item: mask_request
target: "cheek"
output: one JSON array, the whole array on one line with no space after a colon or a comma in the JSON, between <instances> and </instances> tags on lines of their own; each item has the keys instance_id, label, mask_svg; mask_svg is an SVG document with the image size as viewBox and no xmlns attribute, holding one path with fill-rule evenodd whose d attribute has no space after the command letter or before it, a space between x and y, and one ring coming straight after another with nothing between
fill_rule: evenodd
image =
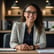
<instances>
[{"instance_id":1,"label":"cheek","mask_svg":"<svg viewBox=\"0 0 54 54\"><path fill-rule=\"evenodd\" d=\"M28 14L24 13L24 17L27 18L28 18Z\"/></svg>"},{"instance_id":2,"label":"cheek","mask_svg":"<svg viewBox=\"0 0 54 54\"><path fill-rule=\"evenodd\" d=\"M34 17L35 21L37 19L37 15L35 15Z\"/></svg>"},{"instance_id":3,"label":"cheek","mask_svg":"<svg viewBox=\"0 0 54 54\"><path fill-rule=\"evenodd\" d=\"M26 15L28 14L24 13L24 17L28 16Z\"/></svg>"}]
</instances>

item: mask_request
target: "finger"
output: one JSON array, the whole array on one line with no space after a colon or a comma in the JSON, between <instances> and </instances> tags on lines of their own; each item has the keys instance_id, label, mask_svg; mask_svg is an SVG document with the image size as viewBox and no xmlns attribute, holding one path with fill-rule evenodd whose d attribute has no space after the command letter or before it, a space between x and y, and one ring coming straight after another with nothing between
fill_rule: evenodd
<instances>
[{"instance_id":1,"label":"finger","mask_svg":"<svg viewBox=\"0 0 54 54\"><path fill-rule=\"evenodd\" d=\"M30 46L26 44L27 51L28 50L32 49L31 48Z\"/></svg>"},{"instance_id":2,"label":"finger","mask_svg":"<svg viewBox=\"0 0 54 54\"><path fill-rule=\"evenodd\" d=\"M22 44L21 46L21 50L26 50L25 44Z\"/></svg>"}]
</instances>

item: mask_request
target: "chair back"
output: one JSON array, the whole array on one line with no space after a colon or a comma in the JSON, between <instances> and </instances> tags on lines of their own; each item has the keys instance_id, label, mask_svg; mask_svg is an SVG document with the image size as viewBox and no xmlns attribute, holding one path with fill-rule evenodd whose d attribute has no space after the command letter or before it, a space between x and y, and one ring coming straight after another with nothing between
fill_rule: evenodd
<instances>
[{"instance_id":1,"label":"chair back","mask_svg":"<svg viewBox=\"0 0 54 54\"><path fill-rule=\"evenodd\" d=\"M10 33L6 33L8 34L4 34L3 41L3 48L10 48L9 41L10 43Z\"/></svg>"}]
</instances>

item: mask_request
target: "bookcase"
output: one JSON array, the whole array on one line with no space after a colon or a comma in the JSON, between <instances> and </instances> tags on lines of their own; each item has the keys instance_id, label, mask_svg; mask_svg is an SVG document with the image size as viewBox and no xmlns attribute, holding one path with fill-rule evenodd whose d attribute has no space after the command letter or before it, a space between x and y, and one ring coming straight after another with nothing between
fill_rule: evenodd
<instances>
[{"instance_id":1,"label":"bookcase","mask_svg":"<svg viewBox=\"0 0 54 54\"><path fill-rule=\"evenodd\" d=\"M10 0L10 4L8 4L9 0L5 1L4 0L1 0L2 5L1 5L2 7L1 7L2 12L1 13L2 15L1 15L2 17L1 18L2 23L0 23L1 25L0 27L2 28L0 30L2 31L2 30L6 31L7 30L8 31L8 30L11 30L11 28L9 26L12 26L13 21L20 21L20 18L22 13L22 10L23 8L21 8L21 6L19 6L20 8L11 8L12 3L13 4L13 1ZM43 16L44 17L44 21L46 21L48 23L48 21L54 21L54 7L53 8L45 8L45 7L41 9L42 10ZM9 29L5 27L9 27ZM21 3L19 2L20 4L19 5L21 5ZM42 1L43 3L44 1ZM47 25L48 26L48 24ZM10 24L9 23L10 23ZM9 24L9 25L8 24ZM7 25L7 26L6 26Z\"/></svg>"}]
</instances>

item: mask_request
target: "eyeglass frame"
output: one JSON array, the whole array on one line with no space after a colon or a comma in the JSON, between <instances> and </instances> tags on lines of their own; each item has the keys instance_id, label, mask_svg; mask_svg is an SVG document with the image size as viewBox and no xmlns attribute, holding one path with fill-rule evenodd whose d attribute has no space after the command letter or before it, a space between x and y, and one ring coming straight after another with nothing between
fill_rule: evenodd
<instances>
[{"instance_id":1,"label":"eyeglass frame","mask_svg":"<svg viewBox=\"0 0 54 54\"><path fill-rule=\"evenodd\" d=\"M31 14L32 13L33 14L37 14L37 12L25 11L26 13Z\"/></svg>"}]
</instances>

